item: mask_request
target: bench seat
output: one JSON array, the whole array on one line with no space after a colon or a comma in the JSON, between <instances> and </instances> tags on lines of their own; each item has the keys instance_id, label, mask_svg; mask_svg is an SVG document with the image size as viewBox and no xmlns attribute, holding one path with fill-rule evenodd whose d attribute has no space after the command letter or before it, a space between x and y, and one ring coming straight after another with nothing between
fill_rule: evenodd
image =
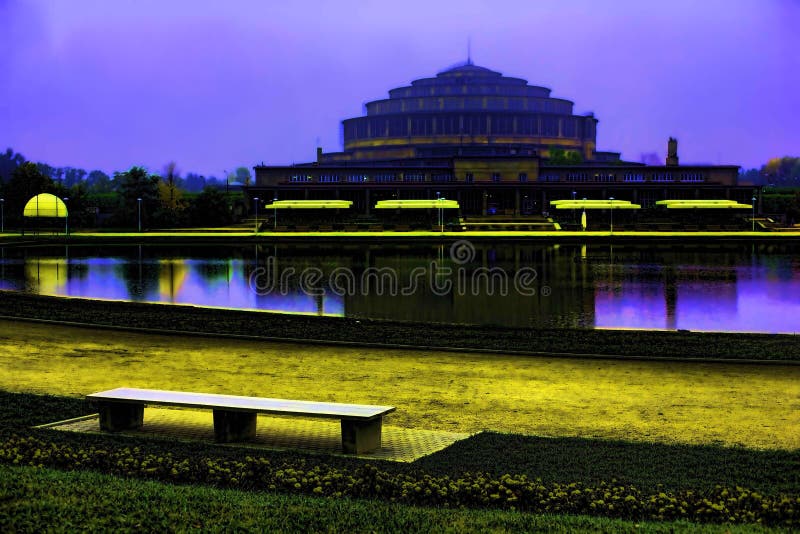
<instances>
[{"instance_id":1,"label":"bench seat","mask_svg":"<svg viewBox=\"0 0 800 534\"><path fill-rule=\"evenodd\" d=\"M87 395L87 399L98 407L101 430L113 432L141 428L143 421L143 412L145 405L162 405L213 410L215 439L223 443L241 441L254 438L257 413L339 419L341 423L343 449L345 453L358 454L381 448L382 417L394 411L396 407L334 403L186 392L130 388L117 388Z\"/></svg>"}]
</instances>

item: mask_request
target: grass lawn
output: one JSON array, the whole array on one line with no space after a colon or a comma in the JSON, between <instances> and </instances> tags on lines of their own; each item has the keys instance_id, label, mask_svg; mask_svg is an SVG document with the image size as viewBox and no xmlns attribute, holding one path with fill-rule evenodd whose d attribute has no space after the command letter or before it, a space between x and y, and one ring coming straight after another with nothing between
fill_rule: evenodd
<instances>
[{"instance_id":1,"label":"grass lawn","mask_svg":"<svg viewBox=\"0 0 800 534\"><path fill-rule=\"evenodd\" d=\"M665 443L740 445L756 449L800 449L800 366L720 364L602 360L585 360L349 347L315 346L182 336L167 336L5 321L0 321L0 390L47 393L79 397L103 389L126 386L357 403L392 404L399 408L385 423L396 426L470 432L486 429L542 436L574 436Z\"/></svg>"},{"instance_id":2,"label":"grass lawn","mask_svg":"<svg viewBox=\"0 0 800 534\"><path fill-rule=\"evenodd\" d=\"M118 532L209 530L218 531L301 532L588 532L690 532L713 533L764 532L769 530L753 525L701 525L685 522L636 522L581 516L537 515L509 511L425 508L369 500L331 499L218 489L200 486L178 485L120 478L89 472L62 472L46 469L0 466L0 530L5 532L90 531L112 530Z\"/></svg>"}]
</instances>

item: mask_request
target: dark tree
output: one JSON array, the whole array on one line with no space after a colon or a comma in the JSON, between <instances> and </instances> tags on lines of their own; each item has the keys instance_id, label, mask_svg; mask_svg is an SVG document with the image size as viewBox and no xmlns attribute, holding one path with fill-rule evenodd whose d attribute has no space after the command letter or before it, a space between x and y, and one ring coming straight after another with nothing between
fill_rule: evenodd
<instances>
[{"instance_id":1,"label":"dark tree","mask_svg":"<svg viewBox=\"0 0 800 534\"><path fill-rule=\"evenodd\" d=\"M225 194L218 189L213 187L206 187L194 200L191 207L191 222L193 226L206 226L210 227L223 226L231 223L232 219L231 211Z\"/></svg>"},{"instance_id":2,"label":"dark tree","mask_svg":"<svg viewBox=\"0 0 800 534\"><path fill-rule=\"evenodd\" d=\"M4 188L5 208L5 216L8 224L21 225L23 216L23 209L28 200L38 194L43 193L52 193L62 197L63 191L38 169L37 165L29 162L24 162L13 171L11 178Z\"/></svg>"},{"instance_id":3,"label":"dark tree","mask_svg":"<svg viewBox=\"0 0 800 534\"><path fill-rule=\"evenodd\" d=\"M204 176L194 173L188 173L184 180L184 185L185 189L189 192L201 192L206 185L206 180Z\"/></svg>"},{"instance_id":4,"label":"dark tree","mask_svg":"<svg viewBox=\"0 0 800 534\"><path fill-rule=\"evenodd\" d=\"M762 174L766 177L769 184L781 186L796 186L800 185L800 158L786 156L781 158L773 158L769 160L767 164L762 167Z\"/></svg>"},{"instance_id":5,"label":"dark tree","mask_svg":"<svg viewBox=\"0 0 800 534\"><path fill-rule=\"evenodd\" d=\"M86 170L77 168L67 167L64 170L64 176L63 185L68 188L71 188L76 185L82 183L87 174Z\"/></svg>"},{"instance_id":6,"label":"dark tree","mask_svg":"<svg viewBox=\"0 0 800 534\"><path fill-rule=\"evenodd\" d=\"M4 183L10 180L14 170L25 162L25 158L20 154L14 152L11 148L7 148L5 153L0 153L0 183Z\"/></svg>"},{"instance_id":7,"label":"dark tree","mask_svg":"<svg viewBox=\"0 0 800 534\"><path fill-rule=\"evenodd\" d=\"M88 174L87 183L88 191L95 194L104 193L108 193L113 191L111 179L107 174L99 170L93 170Z\"/></svg>"},{"instance_id":8,"label":"dark tree","mask_svg":"<svg viewBox=\"0 0 800 534\"><path fill-rule=\"evenodd\" d=\"M142 228L148 227L151 223L154 215L160 204L158 188L159 177L150 174L142 167L135 166L127 171L115 173L114 179L118 184L118 191L120 195L120 204L113 218L114 223L134 228L138 227L139 205L138 199L141 199L141 212Z\"/></svg>"},{"instance_id":9,"label":"dark tree","mask_svg":"<svg viewBox=\"0 0 800 534\"><path fill-rule=\"evenodd\" d=\"M240 184L246 186L250 186L251 176L250 170L246 167L238 167L235 172L235 180Z\"/></svg>"},{"instance_id":10,"label":"dark tree","mask_svg":"<svg viewBox=\"0 0 800 534\"><path fill-rule=\"evenodd\" d=\"M550 165L578 165L583 163L583 158L579 152L570 150L569 152L562 149L551 149L548 161Z\"/></svg>"},{"instance_id":11,"label":"dark tree","mask_svg":"<svg viewBox=\"0 0 800 534\"><path fill-rule=\"evenodd\" d=\"M63 197L68 208L69 212L69 223L71 228L77 228L91 226L95 226L95 214L90 209L87 187L85 182L80 182L75 185L65 192Z\"/></svg>"}]
</instances>

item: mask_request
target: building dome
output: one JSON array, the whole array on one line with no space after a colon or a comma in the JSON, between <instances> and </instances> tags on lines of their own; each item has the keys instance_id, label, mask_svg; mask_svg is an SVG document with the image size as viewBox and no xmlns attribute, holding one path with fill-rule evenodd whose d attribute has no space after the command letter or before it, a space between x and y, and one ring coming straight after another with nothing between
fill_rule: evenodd
<instances>
[{"instance_id":1,"label":"building dome","mask_svg":"<svg viewBox=\"0 0 800 534\"><path fill-rule=\"evenodd\" d=\"M67 208L63 200L52 194L44 193L31 198L25 205L23 213L24 217L29 217L40 218L44 217L55 218L66 218L68 214Z\"/></svg>"},{"instance_id":2,"label":"building dome","mask_svg":"<svg viewBox=\"0 0 800 534\"><path fill-rule=\"evenodd\" d=\"M343 120L344 152L324 155L322 161L407 158L464 155L538 155L546 157L552 149L579 151L586 160L594 159L597 120L592 116L573 115L573 101L550 97L551 89L532 85L522 78L508 77L484 67L466 63L439 72L435 77L413 80L410 85L389 90L389 98L366 103L366 116Z\"/></svg>"}]
</instances>

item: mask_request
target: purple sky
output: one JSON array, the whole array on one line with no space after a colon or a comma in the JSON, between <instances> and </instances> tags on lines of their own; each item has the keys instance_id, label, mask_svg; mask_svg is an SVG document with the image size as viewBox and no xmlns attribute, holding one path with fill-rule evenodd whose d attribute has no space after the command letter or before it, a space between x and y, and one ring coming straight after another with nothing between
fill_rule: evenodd
<instances>
[{"instance_id":1,"label":"purple sky","mask_svg":"<svg viewBox=\"0 0 800 534\"><path fill-rule=\"evenodd\" d=\"M10 146L30 159L55 165L114 171L138 164L160 172L168 161L175 160L180 171L222 176L223 170L260 163L283 164L313 160L317 139L326 152L341 150L340 120L362 114L365 101L388 97L387 90L436 73L466 59L467 37L471 37L473 63L553 89L553 96L575 101L575 113L594 111L598 119L598 150L621 150L624 158L639 162L642 153L656 152L663 161L668 136L678 137L681 163L721 163L755 167L776 156L800 154L800 4L797 0L549 1L339 1L61 0L0 0L0 151Z\"/></svg>"}]
</instances>

